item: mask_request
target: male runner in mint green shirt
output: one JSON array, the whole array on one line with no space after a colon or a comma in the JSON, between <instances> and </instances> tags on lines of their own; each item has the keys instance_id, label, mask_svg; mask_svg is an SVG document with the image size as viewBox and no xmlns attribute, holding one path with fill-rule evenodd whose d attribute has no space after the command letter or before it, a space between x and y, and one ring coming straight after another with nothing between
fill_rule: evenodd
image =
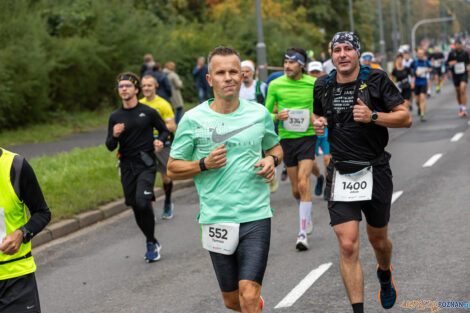
<instances>
[{"instance_id":1,"label":"male runner in mint green shirt","mask_svg":"<svg viewBox=\"0 0 470 313\"><path fill-rule=\"evenodd\" d=\"M209 67L208 82L213 87L215 99L204 102L184 115L178 126L167 167L167 174L174 179L185 179L194 177L200 200L200 209L199 220L203 245L209 251L226 307L235 311L258 312L263 303L260 299L261 285L267 263L270 241L270 228L272 214L268 184L274 177L275 167L281 160L283 155L271 116L263 105L238 98L242 77L239 54L231 48L219 47L211 52L208 59ZM263 149L266 157L260 157Z\"/></svg>"},{"instance_id":2,"label":"male runner in mint green shirt","mask_svg":"<svg viewBox=\"0 0 470 313\"><path fill-rule=\"evenodd\" d=\"M311 215L312 201L310 190L310 175L315 157L315 150L316 138L311 121L313 110L313 89L316 79L306 74L305 69L307 59L305 50L298 48L289 48L286 53L284 59L284 75L274 80L270 83L265 105L272 114L273 118L280 121L279 128L280 142L284 152L284 161L291 184L293 195L299 205L299 232L297 237L296 248L301 251L308 249L307 232L311 233L312 227ZM273 113L276 104L278 114Z\"/></svg>"}]
</instances>

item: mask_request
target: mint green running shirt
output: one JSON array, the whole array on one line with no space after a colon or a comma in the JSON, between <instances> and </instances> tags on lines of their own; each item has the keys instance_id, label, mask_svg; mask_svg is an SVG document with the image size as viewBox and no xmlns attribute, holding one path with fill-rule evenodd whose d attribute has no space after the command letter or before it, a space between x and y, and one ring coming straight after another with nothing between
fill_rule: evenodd
<instances>
[{"instance_id":1,"label":"mint green running shirt","mask_svg":"<svg viewBox=\"0 0 470 313\"><path fill-rule=\"evenodd\" d=\"M174 159L192 161L207 157L213 149L223 144L228 150L226 154L227 159L226 166L221 168L208 170L196 175L194 179L200 201L200 212L198 218L200 224L208 224L229 222L236 223L243 223L272 217L269 188L260 175L256 175L257 170L253 165L260 160L262 150L269 150L279 142L279 138L275 132L272 119L267 109L260 104L240 99L240 105L235 111L229 114L221 114L214 111L209 107L209 100L186 112L178 125L170 155Z\"/></svg>"},{"instance_id":2,"label":"mint green running shirt","mask_svg":"<svg viewBox=\"0 0 470 313\"><path fill-rule=\"evenodd\" d=\"M272 81L268 87L268 92L265 103L266 108L273 114L274 105L277 103L278 112L280 112L284 109L309 109L310 115L313 113L313 104L314 100L313 96L314 92L314 86L316 78L303 74L302 78L296 81L291 79L284 75ZM315 135L314 129L310 122L306 132L295 132L286 130L283 125L282 121L279 122L279 135L281 139L298 138Z\"/></svg>"}]
</instances>

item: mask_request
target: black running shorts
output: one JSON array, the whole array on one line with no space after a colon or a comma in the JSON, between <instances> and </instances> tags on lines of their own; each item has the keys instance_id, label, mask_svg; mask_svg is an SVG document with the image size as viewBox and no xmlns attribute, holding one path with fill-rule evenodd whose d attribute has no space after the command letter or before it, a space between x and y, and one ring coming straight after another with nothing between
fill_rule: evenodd
<instances>
[{"instance_id":1,"label":"black running shorts","mask_svg":"<svg viewBox=\"0 0 470 313\"><path fill-rule=\"evenodd\" d=\"M126 205L134 207L136 206L136 198L143 199L151 201L155 201L154 191L154 187L156 175L156 165L149 167L145 166L141 161L127 161L120 164L121 170L121 181L124 193Z\"/></svg>"},{"instance_id":2,"label":"black running shorts","mask_svg":"<svg viewBox=\"0 0 470 313\"><path fill-rule=\"evenodd\" d=\"M239 281L244 280L254 281L262 286L262 283L267 264L270 243L271 227L271 218L264 219L240 224L239 235L239 244L235 253L231 255L227 255L211 252L210 255L220 288L222 292L231 292L237 290Z\"/></svg>"},{"instance_id":3,"label":"black running shorts","mask_svg":"<svg viewBox=\"0 0 470 313\"><path fill-rule=\"evenodd\" d=\"M390 217L390 210L393 191L392 173L389 164L386 165L373 167L373 184L372 199L368 201L346 202L328 201L328 208L330 216L330 225L333 226L350 221L355 220L361 221L362 217L361 210L364 214L367 222L371 227L382 228L388 224ZM333 170L333 162L329 162L326 188L326 192L329 199L331 195L331 190Z\"/></svg>"},{"instance_id":4,"label":"black running shorts","mask_svg":"<svg viewBox=\"0 0 470 313\"><path fill-rule=\"evenodd\" d=\"M26 275L4 280L0 280L0 312L5 313L41 313L38 291L34 272Z\"/></svg>"},{"instance_id":5,"label":"black running shorts","mask_svg":"<svg viewBox=\"0 0 470 313\"><path fill-rule=\"evenodd\" d=\"M301 138L289 139L281 139L280 141L284 154L283 159L286 167L292 167L297 166L299 161L308 159L313 160L315 159L316 136L306 136Z\"/></svg>"},{"instance_id":6,"label":"black running shorts","mask_svg":"<svg viewBox=\"0 0 470 313\"><path fill-rule=\"evenodd\" d=\"M416 95L423 94L427 94L427 84L425 85L419 86L415 86L414 91L414 92Z\"/></svg>"},{"instance_id":7,"label":"black running shorts","mask_svg":"<svg viewBox=\"0 0 470 313\"><path fill-rule=\"evenodd\" d=\"M467 83L468 81L468 74L466 73L462 74L458 74L460 75L454 74L452 76L455 88L456 87L460 86L460 83L463 82Z\"/></svg>"},{"instance_id":8,"label":"black running shorts","mask_svg":"<svg viewBox=\"0 0 470 313\"><path fill-rule=\"evenodd\" d=\"M401 94L404 100L410 100L412 91L410 88L406 88L401 90Z\"/></svg>"}]
</instances>

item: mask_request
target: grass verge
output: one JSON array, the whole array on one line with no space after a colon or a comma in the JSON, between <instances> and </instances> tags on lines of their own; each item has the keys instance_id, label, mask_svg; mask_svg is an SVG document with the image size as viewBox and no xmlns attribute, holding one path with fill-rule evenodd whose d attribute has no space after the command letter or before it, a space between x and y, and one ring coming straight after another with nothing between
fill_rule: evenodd
<instances>
[{"instance_id":1,"label":"grass verge","mask_svg":"<svg viewBox=\"0 0 470 313\"><path fill-rule=\"evenodd\" d=\"M35 172L47 203L51 210L53 222L63 219L71 217L79 213L84 212L116 199L123 197L123 192L116 164L116 156L115 152L109 152L104 145L96 147L81 149L75 149L67 153L63 153L53 156L45 156L38 158L34 158L30 162ZM157 175L156 186L162 186L160 175Z\"/></svg>"}]
</instances>

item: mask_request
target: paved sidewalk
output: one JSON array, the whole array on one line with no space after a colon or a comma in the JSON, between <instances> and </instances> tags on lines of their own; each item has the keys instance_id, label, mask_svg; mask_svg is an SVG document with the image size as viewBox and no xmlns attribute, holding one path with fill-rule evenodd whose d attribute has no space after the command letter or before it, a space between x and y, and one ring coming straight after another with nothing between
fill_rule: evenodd
<instances>
[{"instance_id":1,"label":"paved sidewalk","mask_svg":"<svg viewBox=\"0 0 470 313\"><path fill-rule=\"evenodd\" d=\"M54 155L63 152L67 152L77 148L83 148L97 146L104 144L107 136L107 127L100 127L89 132L68 135L57 141L49 142L31 143L6 147L4 148L8 150L22 155L28 159L45 155Z\"/></svg>"}]
</instances>

